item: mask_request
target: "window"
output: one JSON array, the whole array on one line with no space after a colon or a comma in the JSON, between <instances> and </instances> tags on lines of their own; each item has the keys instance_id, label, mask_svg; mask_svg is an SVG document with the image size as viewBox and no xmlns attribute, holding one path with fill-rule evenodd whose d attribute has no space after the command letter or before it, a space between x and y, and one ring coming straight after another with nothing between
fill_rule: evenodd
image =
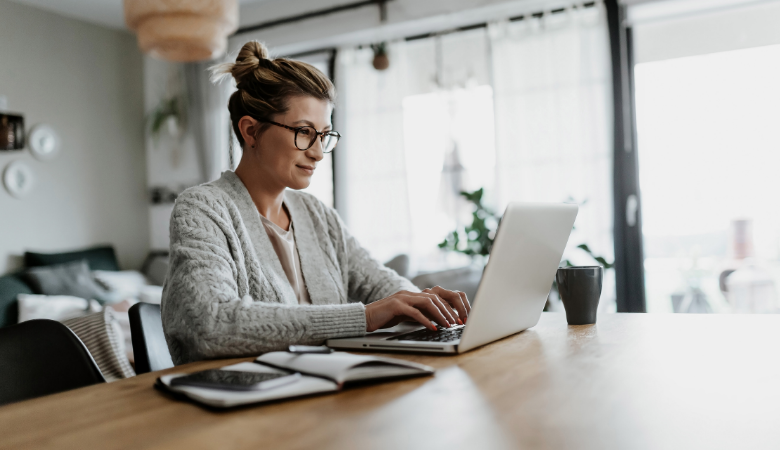
<instances>
[{"instance_id":1,"label":"window","mask_svg":"<svg viewBox=\"0 0 780 450\"><path fill-rule=\"evenodd\" d=\"M336 78L339 90L338 120L344 134L336 155L339 212L357 239L382 261L402 252L412 256L412 271L431 271L469 263L458 254L441 252L437 245L457 226L471 223L471 206L457 195L460 190L471 191L484 187L486 204L500 214L510 201L563 202L570 198L583 203L565 258L576 264L591 265L596 262L576 246L584 243L608 261L612 261L611 166L611 84L608 35L603 7L599 3L592 7L567 9L560 13L497 23L481 28L429 38L388 43L390 68L377 72L371 65L371 49L339 49ZM601 305L614 311L614 276L607 270Z\"/></svg>"},{"instance_id":2,"label":"window","mask_svg":"<svg viewBox=\"0 0 780 450\"><path fill-rule=\"evenodd\" d=\"M780 45L775 45L637 64L635 75L640 182L643 204L647 312L779 312L776 287L780 284L780 202L778 198L777 174L780 167L780 90Z\"/></svg>"},{"instance_id":3,"label":"window","mask_svg":"<svg viewBox=\"0 0 780 450\"><path fill-rule=\"evenodd\" d=\"M468 263L464 258L443 254L437 246L449 232L471 223L471 205L460 195L460 191L473 191L483 187L488 194L495 191L495 140L493 110L493 92L491 86L483 85L408 96L403 99L403 127L409 203L413 231L412 244L419 269L428 270L443 265Z\"/></svg>"}]
</instances>

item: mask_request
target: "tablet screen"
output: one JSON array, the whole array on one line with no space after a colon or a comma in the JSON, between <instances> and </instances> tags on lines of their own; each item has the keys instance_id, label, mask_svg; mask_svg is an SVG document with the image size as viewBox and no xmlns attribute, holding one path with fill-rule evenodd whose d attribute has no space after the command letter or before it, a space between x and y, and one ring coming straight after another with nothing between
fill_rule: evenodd
<instances>
[{"instance_id":1,"label":"tablet screen","mask_svg":"<svg viewBox=\"0 0 780 450\"><path fill-rule=\"evenodd\" d=\"M213 369L203 371L172 379L170 383L173 386L188 386L235 390L261 390L279 386L297 380L299 374L277 373L264 373Z\"/></svg>"}]
</instances>

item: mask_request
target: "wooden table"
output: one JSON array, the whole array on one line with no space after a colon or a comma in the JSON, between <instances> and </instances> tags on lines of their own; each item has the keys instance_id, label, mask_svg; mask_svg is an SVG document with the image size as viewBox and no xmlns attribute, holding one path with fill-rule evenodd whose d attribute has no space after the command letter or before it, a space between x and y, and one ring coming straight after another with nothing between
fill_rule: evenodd
<instances>
[{"instance_id":1,"label":"wooden table","mask_svg":"<svg viewBox=\"0 0 780 450\"><path fill-rule=\"evenodd\" d=\"M562 314L544 313L539 325L527 331L460 356L396 355L437 367L436 376L355 388L336 394L221 412L211 411L186 402L174 400L151 387L159 373L217 367L241 360L200 362L165 371L0 407L0 448L110 449L114 448L185 449L213 448L444 449L501 449L508 448L575 449L780 449L780 316L611 314L601 316L597 325L568 327Z\"/></svg>"}]
</instances>

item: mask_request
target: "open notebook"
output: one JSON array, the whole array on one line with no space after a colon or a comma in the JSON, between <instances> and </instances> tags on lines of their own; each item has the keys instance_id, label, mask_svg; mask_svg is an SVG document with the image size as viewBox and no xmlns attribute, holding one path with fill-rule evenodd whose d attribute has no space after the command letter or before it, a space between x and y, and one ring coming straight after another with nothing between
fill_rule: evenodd
<instances>
[{"instance_id":1,"label":"open notebook","mask_svg":"<svg viewBox=\"0 0 780 450\"><path fill-rule=\"evenodd\" d=\"M270 352L259 357L253 362L246 362L224 367L220 370L274 373L299 373L303 375L295 382L269 389L257 391L237 391L187 386L171 386L171 380L184 374L172 374L158 378L157 382L159 387L174 393L186 396L192 400L212 407L225 408L315 394L338 391L345 385L355 382L371 380L379 380L432 374L435 370L425 365L390 358L358 355L342 352L336 352L329 354L294 354L286 352Z\"/></svg>"}]
</instances>

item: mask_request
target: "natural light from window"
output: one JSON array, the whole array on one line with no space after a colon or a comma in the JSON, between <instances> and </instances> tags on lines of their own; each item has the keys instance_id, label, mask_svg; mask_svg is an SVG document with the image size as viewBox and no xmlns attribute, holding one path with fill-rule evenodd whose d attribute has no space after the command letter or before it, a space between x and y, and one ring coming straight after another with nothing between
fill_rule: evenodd
<instances>
[{"instance_id":1,"label":"natural light from window","mask_svg":"<svg viewBox=\"0 0 780 450\"><path fill-rule=\"evenodd\" d=\"M418 270L433 270L452 265L463 265L467 260L456 254L447 254L440 251L437 246L449 232L471 222L472 206L459 196L459 191L471 191L484 187L487 193L494 191L495 168L495 139L493 105L493 90L489 85L485 85L409 96L403 99L405 157L406 161L410 214L412 222L412 246Z\"/></svg>"},{"instance_id":2,"label":"natural light from window","mask_svg":"<svg viewBox=\"0 0 780 450\"><path fill-rule=\"evenodd\" d=\"M647 306L649 312L730 312L757 313L780 312L777 291L780 280L780 207L778 178L780 164L780 45L638 64L635 69L640 181L642 200Z\"/></svg>"}]
</instances>

